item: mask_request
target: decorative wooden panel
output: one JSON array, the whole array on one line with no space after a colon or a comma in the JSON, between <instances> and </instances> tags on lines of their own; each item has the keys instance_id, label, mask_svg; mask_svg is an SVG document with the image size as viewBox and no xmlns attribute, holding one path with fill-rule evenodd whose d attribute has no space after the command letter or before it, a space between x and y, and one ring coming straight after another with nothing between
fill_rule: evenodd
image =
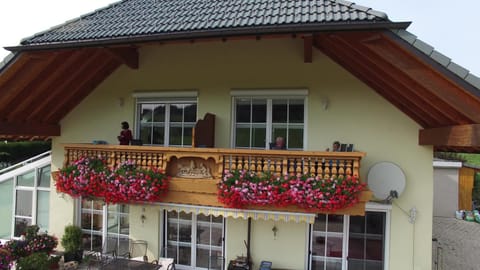
<instances>
[{"instance_id":1,"label":"decorative wooden panel","mask_svg":"<svg viewBox=\"0 0 480 270\"><path fill-rule=\"evenodd\" d=\"M474 181L475 170L471 168L467 168L463 167L459 169L459 180L458 185L459 183L458 205L459 209L472 211L472 193Z\"/></svg>"}]
</instances>

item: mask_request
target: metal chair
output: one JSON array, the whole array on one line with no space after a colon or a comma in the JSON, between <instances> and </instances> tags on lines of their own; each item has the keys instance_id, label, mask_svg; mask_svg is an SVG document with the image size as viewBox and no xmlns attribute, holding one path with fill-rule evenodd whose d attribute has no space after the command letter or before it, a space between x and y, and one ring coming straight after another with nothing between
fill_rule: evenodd
<instances>
[{"instance_id":1,"label":"metal chair","mask_svg":"<svg viewBox=\"0 0 480 270\"><path fill-rule=\"evenodd\" d=\"M261 261L259 270L270 270L272 265L272 262L268 261Z\"/></svg>"},{"instance_id":2,"label":"metal chair","mask_svg":"<svg viewBox=\"0 0 480 270\"><path fill-rule=\"evenodd\" d=\"M88 269L103 269L103 267L107 265L116 259L117 255L116 245L112 245L112 241L116 241L116 239L114 239L107 238L104 242L101 248L102 249L96 249L88 251L85 252L85 256L90 257L90 260L88 264Z\"/></svg>"},{"instance_id":3,"label":"metal chair","mask_svg":"<svg viewBox=\"0 0 480 270\"><path fill-rule=\"evenodd\" d=\"M122 254L122 257L132 260L141 261L148 261L147 253L148 247L148 242L144 240L130 240L129 243L129 251L126 253Z\"/></svg>"}]
</instances>

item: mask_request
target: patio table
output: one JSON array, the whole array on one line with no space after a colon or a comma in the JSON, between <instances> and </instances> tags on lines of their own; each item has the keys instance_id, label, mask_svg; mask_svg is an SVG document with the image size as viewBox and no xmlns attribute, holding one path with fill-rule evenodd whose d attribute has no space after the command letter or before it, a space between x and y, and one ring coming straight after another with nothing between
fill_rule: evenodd
<instances>
[{"instance_id":1,"label":"patio table","mask_svg":"<svg viewBox=\"0 0 480 270\"><path fill-rule=\"evenodd\" d=\"M121 258L117 258L112 261L106 265L102 267L102 269L107 270L132 269L130 270L155 270L160 269L161 265L151 263L147 262L132 260Z\"/></svg>"}]
</instances>

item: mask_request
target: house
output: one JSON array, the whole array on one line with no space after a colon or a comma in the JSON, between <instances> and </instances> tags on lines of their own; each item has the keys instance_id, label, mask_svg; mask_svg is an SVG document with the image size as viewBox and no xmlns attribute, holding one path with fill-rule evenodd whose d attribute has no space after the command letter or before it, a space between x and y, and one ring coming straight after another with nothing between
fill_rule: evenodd
<instances>
[{"instance_id":1,"label":"house","mask_svg":"<svg viewBox=\"0 0 480 270\"><path fill-rule=\"evenodd\" d=\"M169 191L160 202L105 204L100 200L76 199L61 193L51 192L49 231L61 237L65 224L75 223L83 226L85 249L113 246L120 250L128 249L128 239L148 240L148 258L174 257L178 269L226 269L233 259L247 256L255 270L262 261L271 261L275 269L431 269L433 189L433 150L478 152L479 144L476 135L480 126L480 79L470 73L407 31L410 22L391 22L384 13L342 0L181 1L124 0L23 40L20 45L6 48L13 53L0 70L0 133L3 138L52 139L52 172L83 156L106 156L110 165L130 160L143 167L161 167L171 176ZM267 205L240 209L227 207L217 200L217 185L227 169L317 174L323 177L357 175L366 183L369 167L383 161L394 163L405 173L406 190L390 204L368 201L368 191L363 192L359 203L352 207L331 211ZM130 122L134 135L143 145L118 146L117 139L122 121ZM335 140L355 146L352 152L325 152ZM267 147L278 136L285 137L287 150L271 150ZM204 115L214 115L214 120L193 132L193 128ZM91 144L102 140L109 144Z\"/></svg>"}]
</instances>

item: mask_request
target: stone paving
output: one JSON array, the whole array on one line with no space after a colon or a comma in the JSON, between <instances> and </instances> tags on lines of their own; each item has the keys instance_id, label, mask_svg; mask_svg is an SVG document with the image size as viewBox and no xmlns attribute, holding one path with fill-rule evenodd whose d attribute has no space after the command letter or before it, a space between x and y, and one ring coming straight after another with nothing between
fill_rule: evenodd
<instances>
[{"instance_id":1,"label":"stone paving","mask_svg":"<svg viewBox=\"0 0 480 270\"><path fill-rule=\"evenodd\" d=\"M480 269L480 225L479 223L460 220L454 218L434 217L433 220L433 237L438 240L437 244L433 241L433 250L432 255L434 263L435 261L438 249L438 267L432 262L433 270L476 270ZM436 248L438 245L439 249Z\"/></svg>"}]
</instances>

